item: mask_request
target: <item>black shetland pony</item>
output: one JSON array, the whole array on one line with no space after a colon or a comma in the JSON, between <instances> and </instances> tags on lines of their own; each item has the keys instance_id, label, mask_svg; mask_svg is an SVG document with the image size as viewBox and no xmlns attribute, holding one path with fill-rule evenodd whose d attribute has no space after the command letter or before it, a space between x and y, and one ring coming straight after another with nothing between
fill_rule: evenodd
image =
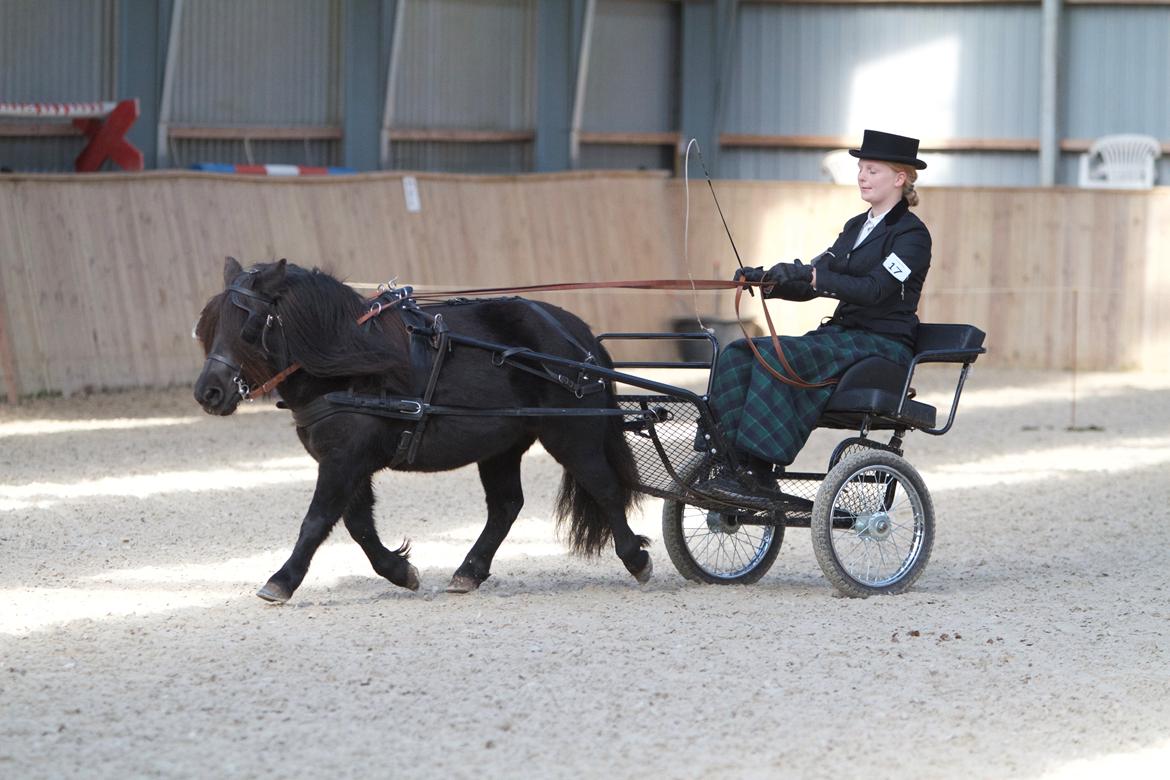
<instances>
[{"instance_id":1,"label":"black shetland pony","mask_svg":"<svg viewBox=\"0 0 1170 780\"><path fill-rule=\"evenodd\" d=\"M419 587L418 571L408 560L409 542L392 552L382 545L374 526L372 474L385 468L438 472L477 462L488 505L486 526L451 579L449 592L473 591L489 576L492 559L522 507L520 457L537 440L565 468L556 507L558 518L569 523L568 541L573 551L597 555L612 539L619 558L640 583L647 582L652 570L646 538L633 533L625 517L635 497L636 466L616 416L431 416L412 464L395 458L402 432L416 422L346 410L296 428L304 448L319 464L315 491L291 556L256 594L264 600L285 603L304 580L313 555L340 518L369 559L375 572L397 585L413 590ZM333 391L418 397L408 335L401 313L394 309L358 326L368 304L358 293L326 273L280 262L259 264L245 270L230 257L224 267L225 290L206 303L195 329L208 357L194 387L195 398L209 415L233 414L246 392L295 362L302 367L280 384L281 399L295 413ZM492 351L456 344L444 360L431 403L438 405L483 408L615 407L611 386L582 398L541 376L494 363ZM582 358L566 334L609 367L609 357L580 319L554 306L511 298L422 307L431 314L441 313L451 333L578 360Z\"/></svg>"}]
</instances>

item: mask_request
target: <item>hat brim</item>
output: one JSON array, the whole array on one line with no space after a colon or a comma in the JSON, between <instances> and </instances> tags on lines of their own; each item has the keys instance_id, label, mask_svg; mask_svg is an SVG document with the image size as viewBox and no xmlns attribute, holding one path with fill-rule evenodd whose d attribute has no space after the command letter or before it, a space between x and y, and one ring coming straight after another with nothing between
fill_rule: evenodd
<instances>
[{"instance_id":1,"label":"hat brim","mask_svg":"<svg viewBox=\"0 0 1170 780\"><path fill-rule=\"evenodd\" d=\"M885 154L878 152L867 152L863 154L861 149L848 149L849 154L857 158L868 159L897 163L911 166L919 170L925 169L927 165L924 161L911 157L907 157Z\"/></svg>"}]
</instances>

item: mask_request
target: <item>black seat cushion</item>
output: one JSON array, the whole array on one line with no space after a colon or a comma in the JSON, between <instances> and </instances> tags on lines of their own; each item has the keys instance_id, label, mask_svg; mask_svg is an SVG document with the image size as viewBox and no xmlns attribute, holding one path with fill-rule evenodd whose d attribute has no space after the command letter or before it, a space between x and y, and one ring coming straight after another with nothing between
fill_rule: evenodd
<instances>
[{"instance_id":1,"label":"black seat cushion","mask_svg":"<svg viewBox=\"0 0 1170 780\"><path fill-rule=\"evenodd\" d=\"M843 373L818 422L818 427L845 428L858 428L864 415L871 415L871 428L886 429L897 427L933 428L936 420L936 409L932 406L911 400L905 402L901 415L894 415L899 404L908 368L882 357L872 356L857 362Z\"/></svg>"},{"instance_id":2,"label":"black seat cushion","mask_svg":"<svg viewBox=\"0 0 1170 780\"><path fill-rule=\"evenodd\" d=\"M818 427L856 429L867 418L871 429L913 428L930 429L935 427L937 411L933 406L908 399L902 405L902 414L896 414L909 368L881 357L871 356L856 363L843 374L817 423ZM984 332L973 325L945 323L920 323L916 333L916 357L919 363L934 362L971 363L983 352Z\"/></svg>"},{"instance_id":3,"label":"black seat cushion","mask_svg":"<svg viewBox=\"0 0 1170 780\"><path fill-rule=\"evenodd\" d=\"M919 356L919 362L973 362L982 351L985 333L974 325L945 323L920 323L916 332L916 352Z\"/></svg>"}]
</instances>

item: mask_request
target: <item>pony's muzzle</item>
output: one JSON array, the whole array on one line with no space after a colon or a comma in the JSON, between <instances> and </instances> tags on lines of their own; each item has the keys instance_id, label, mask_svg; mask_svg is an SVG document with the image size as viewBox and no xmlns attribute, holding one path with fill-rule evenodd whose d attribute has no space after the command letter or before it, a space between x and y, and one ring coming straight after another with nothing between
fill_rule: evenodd
<instances>
[{"instance_id":1,"label":"pony's muzzle","mask_svg":"<svg viewBox=\"0 0 1170 780\"><path fill-rule=\"evenodd\" d=\"M194 397L206 413L223 416L232 414L236 409L242 397L235 382L230 377L218 375L225 372L215 370L217 366L211 361L207 362L194 387Z\"/></svg>"}]
</instances>

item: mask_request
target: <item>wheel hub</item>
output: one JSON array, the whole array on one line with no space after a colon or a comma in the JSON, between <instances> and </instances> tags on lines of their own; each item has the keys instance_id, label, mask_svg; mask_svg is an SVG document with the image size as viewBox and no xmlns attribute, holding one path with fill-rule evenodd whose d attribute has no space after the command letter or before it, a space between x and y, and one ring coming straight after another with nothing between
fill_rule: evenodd
<instances>
[{"instance_id":1,"label":"wheel hub","mask_svg":"<svg viewBox=\"0 0 1170 780\"><path fill-rule=\"evenodd\" d=\"M734 534L740 529L740 524L735 516L712 510L707 513L707 525L710 531L718 533Z\"/></svg>"},{"instance_id":2,"label":"wheel hub","mask_svg":"<svg viewBox=\"0 0 1170 780\"><path fill-rule=\"evenodd\" d=\"M860 536L879 541L883 541L891 535L893 528L893 521L885 510L870 514L860 515L855 519L853 530Z\"/></svg>"}]
</instances>

